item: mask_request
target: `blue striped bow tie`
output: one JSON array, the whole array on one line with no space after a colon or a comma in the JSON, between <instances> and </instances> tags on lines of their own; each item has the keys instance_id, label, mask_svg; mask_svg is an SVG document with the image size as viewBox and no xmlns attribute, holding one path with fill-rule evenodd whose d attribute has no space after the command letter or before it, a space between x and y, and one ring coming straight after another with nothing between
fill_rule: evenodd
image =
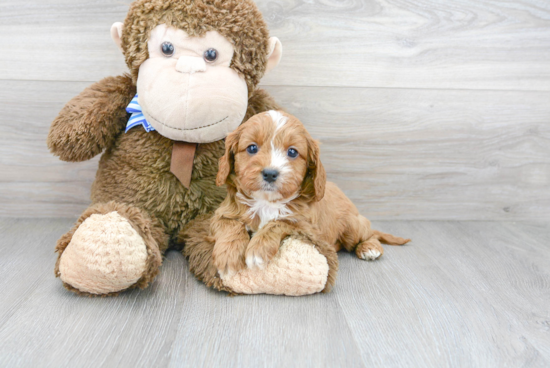
<instances>
[{"instance_id":1,"label":"blue striped bow tie","mask_svg":"<svg viewBox=\"0 0 550 368\"><path fill-rule=\"evenodd\" d=\"M138 95L137 93L125 110L132 114L127 124L125 132L127 133L129 130L137 126L142 125L147 132L150 132L155 130L147 121L145 117L142 112L142 109L138 101Z\"/></svg>"}]
</instances>

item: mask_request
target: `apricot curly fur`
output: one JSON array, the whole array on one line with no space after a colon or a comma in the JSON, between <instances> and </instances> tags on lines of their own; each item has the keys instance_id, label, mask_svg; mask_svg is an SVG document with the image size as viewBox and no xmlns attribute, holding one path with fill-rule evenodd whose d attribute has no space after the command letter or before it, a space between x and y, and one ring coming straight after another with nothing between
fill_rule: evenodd
<instances>
[{"instance_id":1,"label":"apricot curly fur","mask_svg":"<svg viewBox=\"0 0 550 368\"><path fill-rule=\"evenodd\" d=\"M233 291L225 287L213 262L212 254L215 244L214 238L209 235L210 225L214 214L210 213L198 217L186 225L178 235L178 241L186 243L182 253L188 260L191 273L200 281L205 283L207 287L210 287L220 291L225 291L233 295L238 295ZM338 258L334 247L322 240L300 229L295 228L289 236L297 239L314 246L327 260L329 271L326 284L323 293L329 292L335 284L338 270Z\"/></svg>"},{"instance_id":2,"label":"apricot curly fur","mask_svg":"<svg viewBox=\"0 0 550 368\"><path fill-rule=\"evenodd\" d=\"M343 248L363 259L370 259L369 251L378 251L377 259L383 252L380 242L395 245L403 245L411 240L372 230L370 221L361 215L350 199L333 183L327 182L325 169L320 159L320 147L297 118L291 115L272 112L255 115L226 137L225 155L221 158L216 184L228 186L228 195L213 215L209 233L215 245L212 253L216 267L222 274L241 270L245 268L240 260L245 259L248 267L263 265L272 260L279 250L281 243L287 236L301 234L313 240L313 244L330 244L334 252ZM273 166L273 153L277 150L283 152L291 145L300 154L285 163L273 184L271 196L275 190L275 200L260 196L266 192L263 186L266 182L264 170ZM250 210L254 205L265 206L264 202L276 203L282 201L287 211L280 217ZM252 143L257 145L257 152L249 155L244 149ZM254 233L245 246L243 240L250 232ZM284 118L284 124L279 124L278 120ZM265 223L263 217L264 214L268 219Z\"/></svg>"},{"instance_id":3,"label":"apricot curly fur","mask_svg":"<svg viewBox=\"0 0 550 368\"><path fill-rule=\"evenodd\" d=\"M187 224L178 235L178 241L185 244L182 254L187 258L191 272L196 278L207 286L220 291L226 291L232 294L232 291L224 286L222 281L219 276L217 268L213 265L212 251L213 253L214 243L212 238L208 236L211 220L213 213L199 216Z\"/></svg>"}]
</instances>

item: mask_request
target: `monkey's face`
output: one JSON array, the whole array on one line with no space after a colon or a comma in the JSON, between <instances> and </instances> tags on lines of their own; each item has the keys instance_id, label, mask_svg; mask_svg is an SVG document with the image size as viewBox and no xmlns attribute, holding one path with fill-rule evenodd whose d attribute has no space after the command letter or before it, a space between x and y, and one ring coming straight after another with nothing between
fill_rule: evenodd
<instances>
[{"instance_id":1,"label":"monkey's face","mask_svg":"<svg viewBox=\"0 0 550 368\"><path fill-rule=\"evenodd\" d=\"M141 64L137 82L138 99L146 119L161 135L174 140L199 143L207 143L222 139L239 126L246 114L248 99L248 90L244 77L230 67L234 52L233 45L216 31L209 31L202 37L191 37L182 30L159 24L151 33L148 43L149 58Z\"/></svg>"}]
</instances>

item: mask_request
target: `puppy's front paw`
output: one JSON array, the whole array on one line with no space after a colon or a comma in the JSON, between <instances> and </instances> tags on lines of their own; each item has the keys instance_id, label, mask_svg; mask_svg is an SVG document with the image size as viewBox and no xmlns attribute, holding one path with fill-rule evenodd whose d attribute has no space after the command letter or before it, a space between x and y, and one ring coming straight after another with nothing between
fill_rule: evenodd
<instances>
[{"instance_id":1,"label":"puppy's front paw","mask_svg":"<svg viewBox=\"0 0 550 368\"><path fill-rule=\"evenodd\" d=\"M246 264L250 269L257 267L263 269L271 260L276 255L280 245L280 243L264 240L263 242L261 237L257 238L253 238L250 242L246 251Z\"/></svg>"},{"instance_id":2,"label":"puppy's front paw","mask_svg":"<svg viewBox=\"0 0 550 368\"><path fill-rule=\"evenodd\" d=\"M214 247L212 256L214 265L218 270L220 274L231 275L246 267L244 259L244 251L248 243L240 241L217 241Z\"/></svg>"}]
</instances>

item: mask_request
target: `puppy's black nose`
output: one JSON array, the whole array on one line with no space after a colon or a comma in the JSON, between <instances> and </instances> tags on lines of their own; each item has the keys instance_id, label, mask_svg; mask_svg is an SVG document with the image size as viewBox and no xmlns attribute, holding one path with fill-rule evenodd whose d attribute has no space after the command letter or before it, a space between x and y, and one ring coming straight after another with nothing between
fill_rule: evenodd
<instances>
[{"instance_id":1,"label":"puppy's black nose","mask_svg":"<svg viewBox=\"0 0 550 368\"><path fill-rule=\"evenodd\" d=\"M271 183L275 182L276 181L279 174L280 173L276 170L272 169L264 169L262 172L263 178L266 182Z\"/></svg>"}]
</instances>

